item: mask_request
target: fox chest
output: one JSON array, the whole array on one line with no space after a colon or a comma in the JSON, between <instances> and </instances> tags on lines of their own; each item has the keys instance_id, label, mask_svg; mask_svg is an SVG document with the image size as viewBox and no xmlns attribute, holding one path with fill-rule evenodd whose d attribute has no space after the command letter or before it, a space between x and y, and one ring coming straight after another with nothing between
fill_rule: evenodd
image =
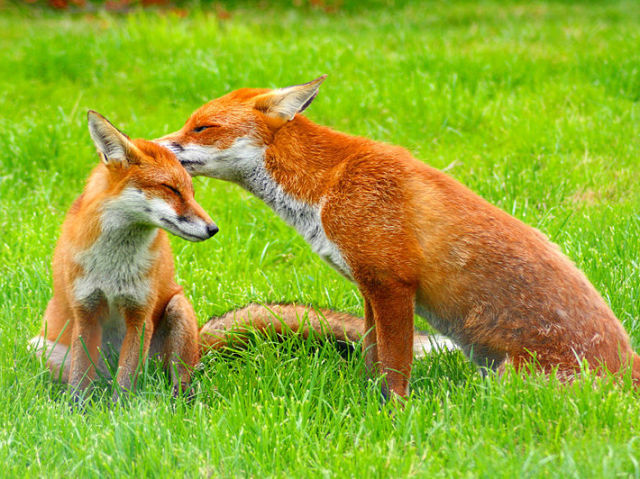
<instances>
[{"instance_id":1,"label":"fox chest","mask_svg":"<svg viewBox=\"0 0 640 479\"><path fill-rule=\"evenodd\" d=\"M284 190L265 167L262 156L263 152L259 151L255 154L250 168L243 174L238 182L249 191L258 197L274 210L284 221L295 229L306 241L311 247L313 251L344 276L352 280L351 270L338 246L328 238L321 219L322 209L321 204L311 204L298 200Z\"/></svg>"},{"instance_id":2,"label":"fox chest","mask_svg":"<svg viewBox=\"0 0 640 479\"><path fill-rule=\"evenodd\" d=\"M290 223L303 237L311 247L314 252L335 269L348 279L353 280L351 270L338 246L328 238L321 221L321 212L320 208L306 207L310 210L302 212Z\"/></svg>"},{"instance_id":3,"label":"fox chest","mask_svg":"<svg viewBox=\"0 0 640 479\"><path fill-rule=\"evenodd\" d=\"M76 255L75 261L81 268L82 273L77 277L74 283L73 293L76 301L89 307L99 299L106 299L110 311L122 304L137 305L142 305L147 302L151 290L150 271L156 259L156 255L150 248L153 238L129 240L125 235L117 238L102 237L90 248Z\"/></svg>"},{"instance_id":4,"label":"fox chest","mask_svg":"<svg viewBox=\"0 0 640 479\"><path fill-rule=\"evenodd\" d=\"M295 229L306 241L314 252L335 269L349 279L353 279L350 268L344 258L338 246L328 238L322 223L321 215L322 211L320 205L310 205L293 198L279 188L272 191L272 195L266 201L282 219Z\"/></svg>"}]
</instances>

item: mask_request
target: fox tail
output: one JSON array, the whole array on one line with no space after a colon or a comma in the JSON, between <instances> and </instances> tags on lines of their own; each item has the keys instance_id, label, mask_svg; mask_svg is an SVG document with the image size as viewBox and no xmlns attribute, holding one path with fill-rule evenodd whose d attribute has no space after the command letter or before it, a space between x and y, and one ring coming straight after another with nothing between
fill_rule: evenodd
<instances>
[{"instance_id":1,"label":"fox tail","mask_svg":"<svg viewBox=\"0 0 640 479\"><path fill-rule=\"evenodd\" d=\"M329 338L352 345L361 340L366 332L363 318L352 315L327 309L318 309L311 306L292 304L251 304L243 308L229 312L219 317L212 318L200 329L200 339L203 352L222 348L231 344L243 343L247 337L243 334L250 331L265 332L272 331L279 335L290 333L300 333L305 339L312 333L322 338ZM435 351L459 349L454 342L444 336L427 334L416 330L414 337L414 356L418 358Z\"/></svg>"}]
</instances>

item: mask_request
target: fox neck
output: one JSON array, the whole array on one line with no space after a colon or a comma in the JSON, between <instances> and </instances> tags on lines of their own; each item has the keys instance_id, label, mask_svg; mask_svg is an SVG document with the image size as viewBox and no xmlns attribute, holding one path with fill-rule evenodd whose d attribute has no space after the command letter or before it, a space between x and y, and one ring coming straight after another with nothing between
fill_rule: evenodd
<instances>
[{"instance_id":1,"label":"fox neck","mask_svg":"<svg viewBox=\"0 0 640 479\"><path fill-rule=\"evenodd\" d=\"M147 302L151 289L149 278L149 272L157 257L153 247L158 233L158 228L141 227L137 225L128 229L122 230L103 230L95 243L91 247L74 256L75 262L82 267L83 274L76 279L74 286L75 299L82 304L89 305L93 304L97 298L105 297L110 304L114 301L123 301L131 305L142 305Z\"/></svg>"},{"instance_id":2,"label":"fox neck","mask_svg":"<svg viewBox=\"0 0 640 479\"><path fill-rule=\"evenodd\" d=\"M297 116L276 132L271 143L267 147L256 152L262 156L257 168L247 171L240 180L241 185L273 207L279 194L277 190L309 205L318 205L329 185L333 181L336 169L349 154L351 137L316 124L301 116Z\"/></svg>"},{"instance_id":3,"label":"fox neck","mask_svg":"<svg viewBox=\"0 0 640 479\"><path fill-rule=\"evenodd\" d=\"M97 210L100 223L100 234L91 249L95 251L97 255L102 255L112 258L113 262L130 263L131 270L136 270L135 264L137 259L148 258L150 250L154 240L157 236L159 228L140 221L135 214L127 211L126 204L131 201L130 197L143 194L142 192L133 188L125 188L119 195L110 197L101 202ZM142 267L146 265L147 259L144 259Z\"/></svg>"},{"instance_id":4,"label":"fox neck","mask_svg":"<svg viewBox=\"0 0 640 479\"><path fill-rule=\"evenodd\" d=\"M257 157L253 168L247 170L239 179L238 183L270 206L283 220L296 229L310 245L316 253L347 278L351 278L351 271L336 245L328 239L321 220L324 193L333 180L336 169L345 158L345 148L337 146L339 139L346 136L314 124L304 118L296 118L283 127L275 136L274 141L265 149L255 149Z\"/></svg>"},{"instance_id":5,"label":"fox neck","mask_svg":"<svg viewBox=\"0 0 640 479\"><path fill-rule=\"evenodd\" d=\"M75 287L76 298L83 303L90 302L99 291L110 301L119 298L138 305L145 303L149 293L148 273L156 258L154 250L159 228L126 220L114 205L106 204L101 210L99 218L99 231L94 243L74 256L75 262L81 266L84 274L76 280Z\"/></svg>"},{"instance_id":6,"label":"fox neck","mask_svg":"<svg viewBox=\"0 0 640 479\"><path fill-rule=\"evenodd\" d=\"M150 241L157 235L159 228L133 220L126 213L119 210L118 205L118 199L103 206L100 217L101 227L100 240L103 240L115 248L118 247L128 250L131 254L136 254L141 250L145 250L149 249Z\"/></svg>"}]
</instances>

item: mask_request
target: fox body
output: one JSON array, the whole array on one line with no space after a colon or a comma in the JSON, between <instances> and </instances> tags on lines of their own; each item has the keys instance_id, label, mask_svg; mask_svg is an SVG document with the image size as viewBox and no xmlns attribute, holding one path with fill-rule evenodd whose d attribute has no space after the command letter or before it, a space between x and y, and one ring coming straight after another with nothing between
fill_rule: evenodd
<instances>
[{"instance_id":1,"label":"fox body","mask_svg":"<svg viewBox=\"0 0 640 479\"><path fill-rule=\"evenodd\" d=\"M128 389L133 385L138 364L149 355L161 357L172 375L175 393L189 384L191 371L203 353L243 341L243 334L249 330L277 333L297 332L306 337L312 329L316 334L348 342L360 341L365 331L362 319L351 315L294 304L252 304L211 320L199 331L192 306L174 280L174 265L166 230L191 241L205 240L217 232L217 227L195 201L190 177L171 152L153 143L142 140L131 141L97 113L89 112L90 131L103 160L90 175L84 192L73 204L63 225L53 260L54 295L48 304L41 333L30 341L37 354L45 359L54 376L75 387L78 393L89 385L97 372L108 378L118 368L117 381L122 388ZM444 339L418 334L416 338L415 354L421 356L433 350L454 347Z\"/></svg>"},{"instance_id":2,"label":"fox body","mask_svg":"<svg viewBox=\"0 0 640 479\"><path fill-rule=\"evenodd\" d=\"M615 372L631 365L635 382L640 380L640 363L620 322L582 272L543 234L492 205L449 176L413 158L405 149L338 132L315 124L300 114L316 95L324 76L307 84L273 90L243 88L212 101L195 111L180 130L156 141L172 150L190 173L233 181L262 199L305 238L313 250L343 275L356 283L364 299L367 363L386 375L386 387L399 395L406 395L411 367L414 311L428 320L436 329L454 340L473 361L485 368L502 371L511 363L516 369L533 360L544 372L556 369L560 378L571 379L584 359L593 366Z\"/></svg>"},{"instance_id":3,"label":"fox body","mask_svg":"<svg viewBox=\"0 0 640 479\"><path fill-rule=\"evenodd\" d=\"M139 362L150 354L160 354L171 371L176 388L189 382L191 369L200 358L197 321L191 305L175 282L173 260L166 230L190 241L206 240L219 230L194 199L191 179L172 153L152 142L129 139L99 114L89 111L89 130L102 159L89 178L83 193L73 204L64 222L53 260L54 294L46 309L42 334L32 340L41 355L47 357L49 367L79 393L88 386L98 370L107 375L115 369L111 363L118 358L117 382L123 390L133 387Z\"/></svg>"}]
</instances>

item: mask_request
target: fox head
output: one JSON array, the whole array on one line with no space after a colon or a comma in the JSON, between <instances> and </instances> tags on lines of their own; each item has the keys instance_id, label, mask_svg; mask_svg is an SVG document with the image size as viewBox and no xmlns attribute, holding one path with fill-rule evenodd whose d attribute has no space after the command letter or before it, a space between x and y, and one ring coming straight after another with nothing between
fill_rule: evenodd
<instances>
[{"instance_id":1,"label":"fox head","mask_svg":"<svg viewBox=\"0 0 640 479\"><path fill-rule=\"evenodd\" d=\"M104 209L107 214L102 218L114 223L144 224L159 227L173 234L190 241L201 241L212 237L219 229L195 199L191 178L172 153L166 149L152 142L139 139L133 141L111 124L105 117L94 111L88 111L89 131L109 176L108 188L109 198L105 203Z\"/></svg>"},{"instance_id":2,"label":"fox head","mask_svg":"<svg viewBox=\"0 0 640 479\"><path fill-rule=\"evenodd\" d=\"M272 142L274 136L279 129L310 105L326 75L307 83L273 90L263 89L240 89L227 94L206 104L194 112L181 129L155 141L174 152L182 164L192 176L200 175L238 182L262 161L266 147Z\"/></svg>"}]
</instances>

